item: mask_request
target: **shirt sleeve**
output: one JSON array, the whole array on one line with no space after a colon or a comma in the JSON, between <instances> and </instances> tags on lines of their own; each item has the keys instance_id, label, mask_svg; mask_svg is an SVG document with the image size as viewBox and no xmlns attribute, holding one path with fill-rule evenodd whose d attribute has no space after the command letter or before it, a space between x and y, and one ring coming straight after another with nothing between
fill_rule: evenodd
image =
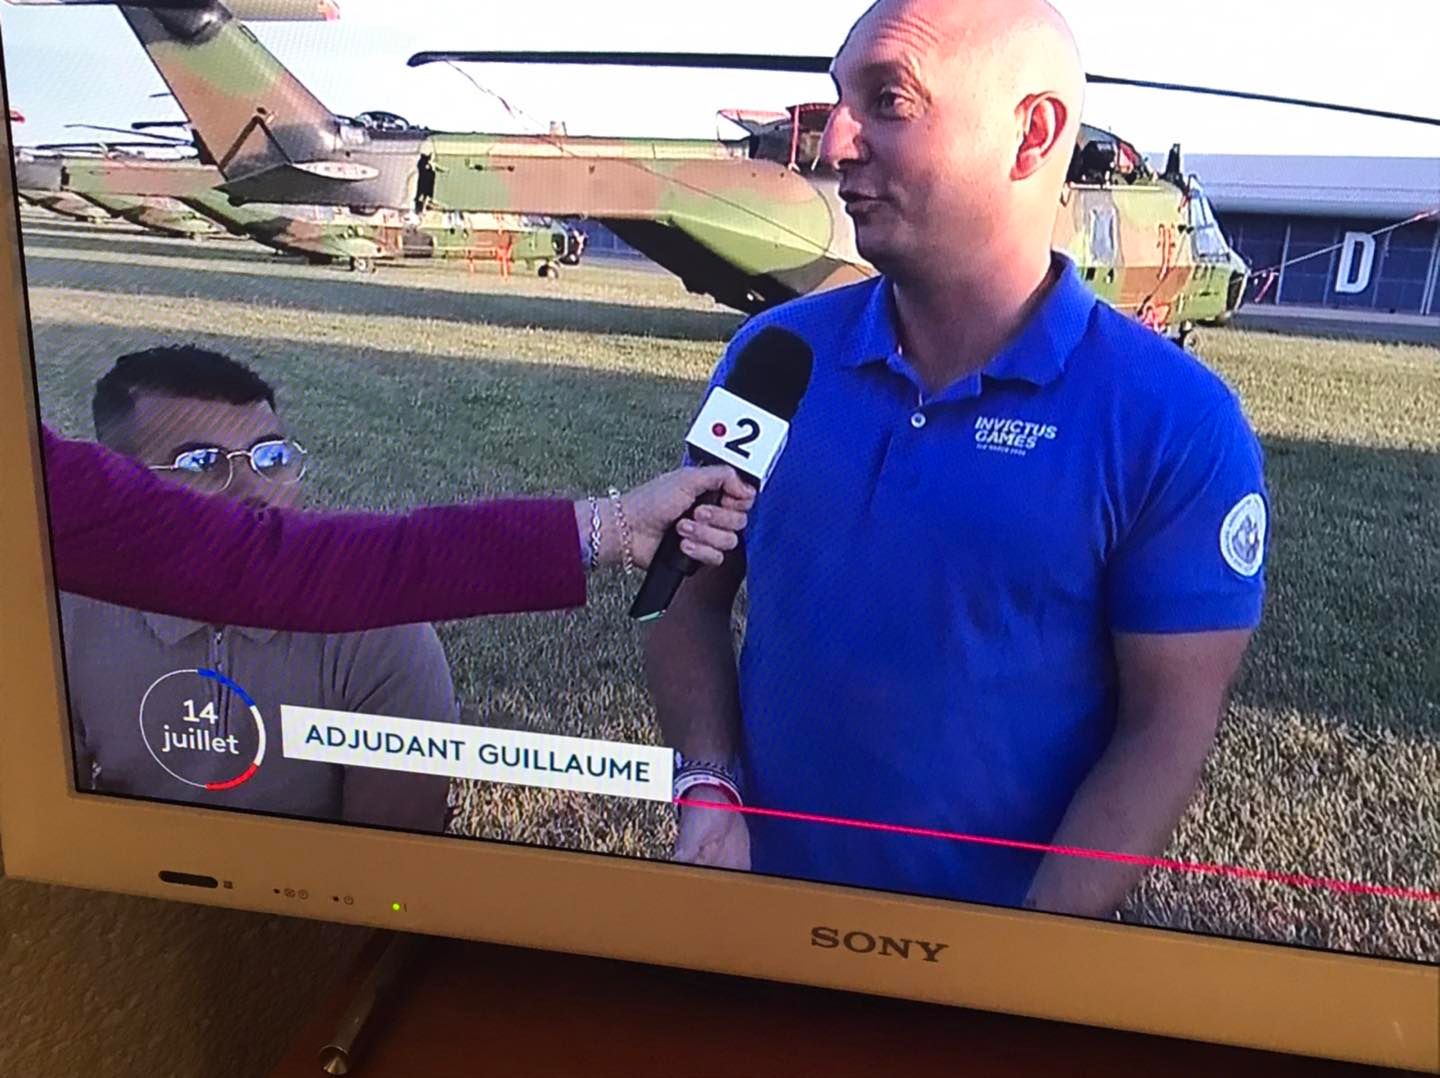
<instances>
[{"instance_id":1,"label":"shirt sleeve","mask_svg":"<svg viewBox=\"0 0 1440 1078\"><path fill-rule=\"evenodd\" d=\"M419 509L406 514L325 513L274 509L254 510L232 500L205 497L157 479L144 467L95 443L65 440L45 428L42 435L56 582L62 589L120 605L216 623L303 632L340 632L495 614L577 607L585 602L585 579L572 502L551 499L513 499Z\"/></svg>"},{"instance_id":2,"label":"shirt sleeve","mask_svg":"<svg viewBox=\"0 0 1440 1078\"><path fill-rule=\"evenodd\" d=\"M1107 596L1112 630L1126 633L1184 633L1255 628L1261 622L1270 516L1262 449L1233 395L1212 411L1183 446L1153 472L1146 498L1107 566Z\"/></svg>"}]
</instances>

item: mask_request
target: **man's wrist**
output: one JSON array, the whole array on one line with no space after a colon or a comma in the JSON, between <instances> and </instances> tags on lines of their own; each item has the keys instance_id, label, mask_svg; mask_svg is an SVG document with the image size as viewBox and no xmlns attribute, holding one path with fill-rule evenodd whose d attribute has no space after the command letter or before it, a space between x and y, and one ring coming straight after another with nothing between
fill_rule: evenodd
<instances>
[{"instance_id":1,"label":"man's wrist","mask_svg":"<svg viewBox=\"0 0 1440 1078\"><path fill-rule=\"evenodd\" d=\"M684 799L692 790L711 789L719 791L736 807L744 805L738 765L731 759L718 760L688 758L677 752L677 764L674 776L674 798L678 801Z\"/></svg>"}]
</instances>

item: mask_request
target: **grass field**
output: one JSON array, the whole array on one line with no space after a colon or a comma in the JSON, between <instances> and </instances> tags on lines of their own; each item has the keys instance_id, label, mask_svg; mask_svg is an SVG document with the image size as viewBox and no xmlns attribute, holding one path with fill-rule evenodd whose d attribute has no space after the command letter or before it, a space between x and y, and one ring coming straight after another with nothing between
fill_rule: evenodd
<instances>
[{"instance_id":1,"label":"grass field","mask_svg":"<svg viewBox=\"0 0 1440 1078\"><path fill-rule=\"evenodd\" d=\"M556 283L420 266L388 268L371 280L276 259L236 242L196 246L27 215L27 264L44 414L62 431L88 436L88 398L92 382L120 352L168 341L196 341L248 362L278 384L293 431L311 449L314 502L386 509L501 492L583 492L634 482L674 464L682 427L723 344L740 320L649 268L590 262ZM1275 519L1267 615L1235 692L1200 791L1168 852L1169 856L1413 887L1440 889L1440 400L1440 349L1210 331L1201 344L1207 360L1239 390L1266 448ZM484 723L622 740L655 740L635 632L623 615L631 590L615 577L598 583L584 612L473 621L441 627L460 694ZM1148 876L1125 908L1127 919L1164 926L1440 960L1440 908L1435 904L1317 894L1284 886L1157 874ZM470 834L653 857L668 856L674 824L666 808L513 787L459 786L460 828Z\"/></svg>"}]
</instances>

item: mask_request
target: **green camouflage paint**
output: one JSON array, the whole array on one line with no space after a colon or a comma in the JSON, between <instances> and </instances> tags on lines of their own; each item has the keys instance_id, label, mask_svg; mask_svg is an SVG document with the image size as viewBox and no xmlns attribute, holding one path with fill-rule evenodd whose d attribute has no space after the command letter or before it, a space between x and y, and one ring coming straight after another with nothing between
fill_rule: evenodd
<instances>
[{"instance_id":1,"label":"green camouflage paint","mask_svg":"<svg viewBox=\"0 0 1440 1078\"><path fill-rule=\"evenodd\" d=\"M128 219L136 220L143 205L179 204L237 236L245 236L274 249L319 261L372 262L383 259L446 258L492 261L499 257L503 236L510 238L512 262L525 266L553 266L562 260L573 245L567 228L551 222L528 222L516 215L428 212L417 214L386 209L359 215L344 207L252 203L236 204L221 188L224 176L215 168L190 161L127 157L53 158L55 183L67 194L89 199ZM136 223L154 225L153 215ZM38 182L41 170L31 169Z\"/></svg>"}]
</instances>

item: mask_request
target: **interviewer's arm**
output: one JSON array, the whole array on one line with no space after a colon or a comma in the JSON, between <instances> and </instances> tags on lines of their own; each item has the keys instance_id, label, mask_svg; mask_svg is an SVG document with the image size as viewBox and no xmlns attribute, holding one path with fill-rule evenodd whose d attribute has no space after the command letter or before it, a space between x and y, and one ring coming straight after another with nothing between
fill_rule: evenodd
<instances>
[{"instance_id":1,"label":"interviewer's arm","mask_svg":"<svg viewBox=\"0 0 1440 1078\"><path fill-rule=\"evenodd\" d=\"M1162 854L1193 795L1214 738L1229 687L1253 633L1247 630L1168 635L1115 635L1120 695L1116 729L1108 748L1077 791L1051 843L1055 845L1153 857ZM1095 917L1111 917L1147 869L1142 866L1053 854L1043 860L1024 905L1030 908Z\"/></svg>"},{"instance_id":2,"label":"interviewer's arm","mask_svg":"<svg viewBox=\"0 0 1440 1078\"><path fill-rule=\"evenodd\" d=\"M664 741L688 757L719 762L730 760L737 751L741 711L731 619L734 601L745 572L743 553L732 554L721 567L702 569L681 588L666 613L648 632L645 639L646 670ZM749 842L744 817L734 812L685 807L681 814L675 859L694 863L749 869ZM687 794L687 800L727 803L723 795L700 786Z\"/></svg>"},{"instance_id":3,"label":"interviewer's arm","mask_svg":"<svg viewBox=\"0 0 1440 1078\"><path fill-rule=\"evenodd\" d=\"M157 479L145 466L93 443L66 440L42 428L53 555L59 588L102 601L204 621L303 632L340 632L524 611L564 609L585 603L585 579L579 538L594 505L603 515L596 566L648 565L668 530L679 520L683 551L703 564L719 564L736 546L755 492L727 466L684 468L661 475L612 500L501 499L420 509L407 514L323 513L250 507L236 500L207 497ZM686 517L699 499L711 493L720 497Z\"/></svg>"},{"instance_id":4,"label":"interviewer's arm","mask_svg":"<svg viewBox=\"0 0 1440 1078\"><path fill-rule=\"evenodd\" d=\"M586 590L573 502L553 499L506 500L422 509L403 515L253 510L234 500L205 497L158 480L141 465L92 443L65 440L44 429L44 449L55 571L60 589L114 603L211 622L305 632L334 632L493 614L574 607L584 604Z\"/></svg>"}]
</instances>

